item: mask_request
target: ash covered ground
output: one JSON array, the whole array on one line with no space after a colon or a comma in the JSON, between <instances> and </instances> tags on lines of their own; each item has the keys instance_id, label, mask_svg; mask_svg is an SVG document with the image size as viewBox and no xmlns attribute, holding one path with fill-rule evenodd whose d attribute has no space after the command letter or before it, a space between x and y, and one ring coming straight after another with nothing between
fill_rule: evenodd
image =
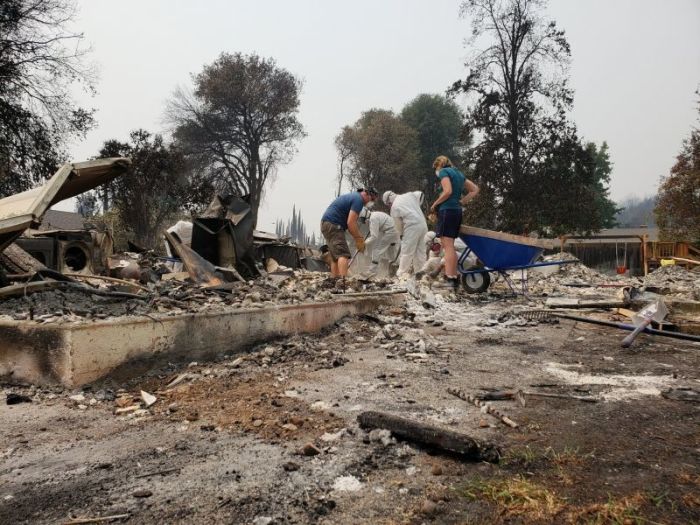
<instances>
[{"instance_id":1,"label":"ash covered ground","mask_svg":"<svg viewBox=\"0 0 700 525\"><path fill-rule=\"evenodd\" d=\"M588 523L690 523L700 520L698 344L641 335L631 349L620 349L621 331L563 320L533 319L523 313L541 303L503 297L497 285L495 294L480 296L455 295L433 289L435 308L425 308L422 300L408 299L404 307L386 307L369 315L348 318L323 332L265 343L242 355L224 356L216 362L173 365L124 382L106 381L77 390L4 384L5 395L25 396L27 402L1 406L0 523L67 523L76 518L115 516L127 523ZM383 411L463 433L499 446L503 454L499 464L471 462L394 438L385 432L361 430L356 416L368 410ZM511 399L489 402L519 425L515 429L446 391L450 386L479 396L494 392L525 391L525 406ZM540 397L536 394L555 394L565 397Z\"/></svg>"}]
</instances>

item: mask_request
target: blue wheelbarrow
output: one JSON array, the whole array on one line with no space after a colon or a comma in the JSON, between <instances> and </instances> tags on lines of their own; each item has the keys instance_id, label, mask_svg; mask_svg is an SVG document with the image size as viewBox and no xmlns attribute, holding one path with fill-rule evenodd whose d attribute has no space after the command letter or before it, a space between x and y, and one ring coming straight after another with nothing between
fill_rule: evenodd
<instances>
[{"instance_id":1,"label":"blue wheelbarrow","mask_svg":"<svg viewBox=\"0 0 700 525\"><path fill-rule=\"evenodd\" d=\"M480 293L487 290L491 282L490 273L496 273L502 276L513 294L517 294L516 288L507 272L521 270L521 280L522 294L527 296L527 279L525 275L525 270L538 267L560 265L576 262L578 260L563 260L540 262L536 262L545 249L552 249L556 246L552 241L532 238L467 226L462 226L460 230L460 237L467 246L459 258L457 266L461 276L461 281L464 288L468 293ZM465 266L465 262L472 252L479 259L479 265Z\"/></svg>"}]
</instances>

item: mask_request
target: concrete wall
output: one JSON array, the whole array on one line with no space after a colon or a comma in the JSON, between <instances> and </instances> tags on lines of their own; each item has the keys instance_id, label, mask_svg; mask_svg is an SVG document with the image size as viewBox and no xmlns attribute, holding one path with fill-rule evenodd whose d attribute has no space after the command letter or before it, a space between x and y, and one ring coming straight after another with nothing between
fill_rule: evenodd
<instances>
[{"instance_id":1,"label":"concrete wall","mask_svg":"<svg viewBox=\"0 0 700 525\"><path fill-rule=\"evenodd\" d=\"M97 322L91 322L42 325L27 321L0 322L0 376L17 381L26 381L38 384L62 384L69 387L78 386L98 380L112 373L123 375L138 375L146 368L165 361L205 360L218 355L238 352L255 343L276 337L317 331L330 325L348 315L374 311L379 306L403 301L403 294L378 294L370 296L349 298L325 303L315 303L217 313L189 314L167 317L113 319Z\"/></svg>"}]
</instances>

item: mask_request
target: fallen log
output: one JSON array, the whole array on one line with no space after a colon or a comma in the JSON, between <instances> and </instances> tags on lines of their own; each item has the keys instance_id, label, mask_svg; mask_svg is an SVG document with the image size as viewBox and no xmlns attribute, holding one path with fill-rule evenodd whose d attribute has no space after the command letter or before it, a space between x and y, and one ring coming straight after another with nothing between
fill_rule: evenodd
<instances>
[{"instance_id":1,"label":"fallen log","mask_svg":"<svg viewBox=\"0 0 700 525\"><path fill-rule=\"evenodd\" d=\"M358 421L361 428L366 429L386 429L399 438L419 444L437 448L441 450L475 460L497 463L501 455L500 450L495 445L477 440L467 435L385 413L373 411L358 414Z\"/></svg>"}]
</instances>

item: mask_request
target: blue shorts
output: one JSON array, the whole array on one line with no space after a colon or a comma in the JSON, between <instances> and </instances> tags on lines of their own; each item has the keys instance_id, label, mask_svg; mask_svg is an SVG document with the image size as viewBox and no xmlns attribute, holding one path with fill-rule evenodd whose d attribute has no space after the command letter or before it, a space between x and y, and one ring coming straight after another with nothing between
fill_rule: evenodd
<instances>
[{"instance_id":1,"label":"blue shorts","mask_svg":"<svg viewBox=\"0 0 700 525\"><path fill-rule=\"evenodd\" d=\"M439 210L438 215L438 223L436 231L436 237L458 238L459 232L462 220L462 209L446 209L444 210Z\"/></svg>"}]
</instances>

